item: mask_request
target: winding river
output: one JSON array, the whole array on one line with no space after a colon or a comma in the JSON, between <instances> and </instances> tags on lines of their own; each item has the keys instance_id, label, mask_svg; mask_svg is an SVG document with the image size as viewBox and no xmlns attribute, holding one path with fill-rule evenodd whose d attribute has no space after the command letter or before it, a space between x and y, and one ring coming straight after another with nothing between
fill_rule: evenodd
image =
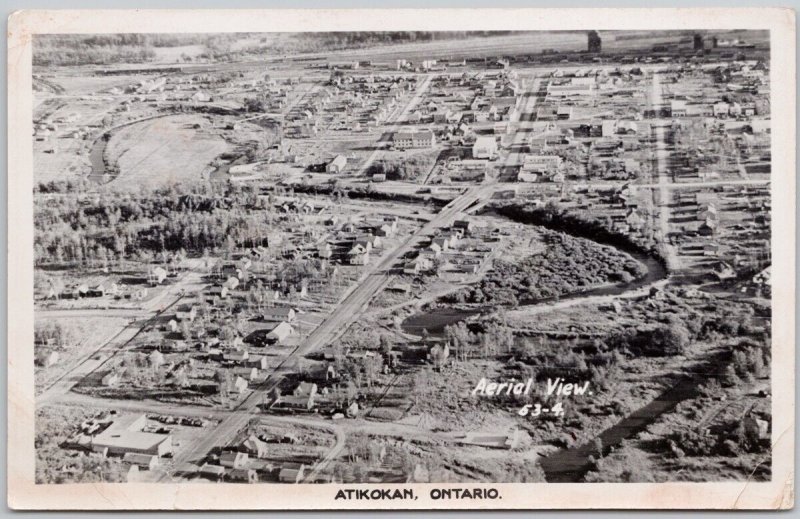
<instances>
[{"instance_id":1,"label":"winding river","mask_svg":"<svg viewBox=\"0 0 800 519\"><path fill-rule=\"evenodd\" d=\"M646 267L647 271L644 275L627 283L622 283L583 290L560 296L526 300L522 306L537 305L550 302L571 300L591 297L620 295L646 287L664 279L668 276L665 266L653 256L634 250L621 249ZM425 330L434 335L442 333L445 326L451 325L487 310L489 308L456 308L444 306L423 311L408 317L402 324L402 329L407 333L419 335Z\"/></svg>"}]
</instances>

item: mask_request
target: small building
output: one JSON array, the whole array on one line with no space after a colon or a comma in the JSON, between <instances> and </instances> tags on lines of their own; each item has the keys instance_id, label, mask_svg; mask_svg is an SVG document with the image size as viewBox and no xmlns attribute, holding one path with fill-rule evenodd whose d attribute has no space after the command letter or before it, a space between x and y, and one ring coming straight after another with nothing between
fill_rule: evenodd
<instances>
[{"instance_id":1,"label":"small building","mask_svg":"<svg viewBox=\"0 0 800 519\"><path fill-rule=\"evenodd\" d=\"M293 396L298 397L305 397L309 396L314 397L317 393L318 388L317 384L308 382L302 382L293 390Z\"/></svg>"},{"instance_id":2,"label":"small building","mask_svg":"<svg viewBox=\"0 0 800 519\"><path fill-rule=\"evenodd\" d=\"M292 463L287 463L280 469L278 476L279 481L283 483L300 483L303 481L305 474L306 466L302 464Z\"/></svg>"},{"instance_id":3,"label":"small building","mask_svg":"<svg viewBox=\"0 0 800 519\"><path fill-rule=\"evenodd\" d=\"M101 380L101 384L106 387L115 387L119 383L121 376L120 371L115 369L103 376Z\"/></svg>"},{"instance_id":4,"label":"small building","mask_svg":"<svg viewBox=\"0 0 800 519\"><path fill-rule=\"evenodd\" d=\"M496 139L492 136L481 136L476 138L472 148L472 156L476 159L491 159L497 156L498 148Z\"/></svg>"},{"instance_id":5,"label":"small building","mask_svg":"<svg viewBox=\"0 0 800 519\"><path fill-rule=\"evenodd\" d=\"M231 481L246 483L251 484L258 483L258 476L256 470L252 469L233 469L229 472L228 476Z\"/></svg>"},{"instance_id":6,"label":"small building","mask_svg":"<svg viewBox=\"0 0 800 519\"><path fill-rule=\"evenodd\" d=\"M267 357L263 355L256 355L250 356L247 360L247 365L255 368L261 370L267 369L268 366Z\"/></svg>"},{"instance_id":7,"label":"small building","mask_svg":"<svg viewBox=\"0 0 800 519\"><path fill-rule=\"evenodd\" d=\"M213 286L208 290L209 297L213 298L218 298L222 299L228 297L228 287L221 285Z\"/></svg>"},{"instance_id":8,"label":"small building","mask_svg":"<svg viewBox=\"0 0 800 519\"><path fill-rule=\"evenodd\" d=\"M197 311L197 307L190 305L181 305L177 310L175 316L178 321L194 321Z\"/></svg>"},{"instance_id":9,"label":"small building","mask_svg":"<svg viewBox=\"0 0 800 519\"><path fill-rule=\"evenodd\" d=\"M225 452L219 457L219 462L221 466L230 468L241 469L246 468L249 462L249 456L247 452Z\"/></svg>"},{"instance_id":10,"label":"small building","mask_svg":"<svg viewBox=\"0 0 800 519\"><path fill-rule=\"evenodd\" d=\"M281 322L270 331L266 336L267 340L271 342L280 344L284 342L288 337L294 333L292 326L286 322Z\"/></svg>"},{"instance_id":11,"label":"small building","mask_svg":"<svg viewBox=\"0 0 800 519\"><path fill-rule=\"evenodd\" d=\"M37 365L47 368L57 363L59 359L59 353L56 351L50 351L37 354L36 361Z\"/></svg>"},{"instance_id":12,"label":"small building","mask_svg":"<svg viewBox=\"0 0 800 519\"><path fill-rule=\"evenodd\" d=\"M296 316L295 309L288 307L269 307L262 310L262 315L265 321L276 322L285 322L289 323L293 322Z\"/></svg>"},{"instance_id":13,"label":"small building","mask_svg":"<svg viewBox=\"0 0 800 519\"><path fill-rule=\"evenodd\" d=\"M233 388L236 392L240 394L245 392L248 387L248 383L243 377L237 376L233 383Z\"/></svg>"},{"instance_id":14,"label":"small building","mask_svg":"<svg viewBox=\"0 0 800 519\"><path fill-rule=\"evenodd\" d=\"M266 458L268 454L268 444L251 433L238 447L238 451L247 453L249 456L261 459Z\"/></svg>"},{"instance_id":15,"label":"small building","mask_svg":"<svg viewBox=\"0 0 800 519\"><path fill-rule=\"evenodd\" d=\"M670 100L670 112L672 117L686 117L688 114L687 108L687 104L685 100Z\"/></svg>"},{"instance_id":16,"label":"small building","mask_svg":"<svg viewBox=\"0 0 800 519\"><path fill-rule=\"evenodd\" d=\"M243 366L234 368L233 373L239 376L250 382L254 381L258 376L258 368L250 366Z\"/></svg>"},{"instance_id":17,"label":"small building","mask_svg":"<svg viewBox=\"0 0 800 519\"><path fill-rule=\"evenodd\" d=\"M472 231L474 227L471 221L467 220L455 220L452 225L453 230L458 230L462 232L462 234L467 235Z\"/></svg>"},{"instance_id":18,"label":"small building","mask_svg":"<svg viewBox=\"0 0 800 519\"><path fill-rule=\"evenodd\" d=\"M331 173L339 173L343 172L346 167L347 163L347 157L343 155L338 155L326 165L326 172Z\"/></svg>"},{"instance_id":19,"label":"small building","mask_svg":"<svg viewBox=\"0 0 800 519\"><path fill-rule=\"evenodd\" d=\"M129 463L143 469L152 470L159 465L159 457L154 455L144 454L132 452L124 453L123 460L124 462Z\"/></svg>"},{"instance_id":20,"label":"small building","mask_svg":"<svg viewBox=\"0 0 800 519\"><path fill-rule=\"evenodd\" d=\"M167 272L164 268L160 267L156 267L148 270L148 282L152 285L158 285L162 283L167 277Z\"/></svg>"},{"instance_id":21,"label":"small building","mask_svg":"<svg viewBox=\"0 0 800 519\"><path fill-rule=\"evenodd\" d=\"M199 474L204 477L205 477L214 481L219 481L223 479L226 473L226 468L219 465L213 465L206 463L200 467Z\"/></svg>"},{"instance_id":22,"label":"small building","mask_svg":"<svg viewBox=\"0 0 800 519\"><path fill-rule=\"evenodd\" d=\"M571 120L573 112L573 108L570 106L561 105L563 106L558 106L556 114L558 120Z\"/></svg>"}]
</instances>

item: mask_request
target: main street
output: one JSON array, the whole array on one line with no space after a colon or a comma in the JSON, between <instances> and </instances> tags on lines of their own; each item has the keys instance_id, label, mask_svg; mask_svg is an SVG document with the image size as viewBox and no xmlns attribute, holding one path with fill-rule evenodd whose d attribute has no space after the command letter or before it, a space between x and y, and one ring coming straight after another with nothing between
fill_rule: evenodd
<instances>
[{"instance_id":1,"label":"main street","mask_svg":"<svg viewBox=\"0 0 800 519\"><path fill-rule=\"evenodd\" d=\"M406 117L417 105L424 94L427 90L434 76L431 74L427 74L419 85L418 85L414 94L405 105L402 109L396 108L386 122L392 125L383 132L391 134L397 131L399 127L398 123L404 121ZM376 144L376 148L368 157L359 168L355 175L357 177L365 175L373 163L384 150L381 146L380 140Z\"/></svg>"},{"instance_id":2,"label":"main street","mask_svg":"<svg viewBox=\"0 0 800 519\"><path fill-rule=\"evenodd\" d=\"M671 271L680 268L680 261L674 247L670 244L669 239L670 202L671 196L668 190L670 184L668 166L669 151L667 147L665 127L669 122L663 120L655 120L653 126L655 134L655 153L658 182L658 191L653 191L658 193L659 226L662 242L665 249L667 265ZM663 104L662 90L659 72L654 72L652 78L652 86L650 94L650 103L652 108L659 112Z\"/></svg>"}]
</instances>

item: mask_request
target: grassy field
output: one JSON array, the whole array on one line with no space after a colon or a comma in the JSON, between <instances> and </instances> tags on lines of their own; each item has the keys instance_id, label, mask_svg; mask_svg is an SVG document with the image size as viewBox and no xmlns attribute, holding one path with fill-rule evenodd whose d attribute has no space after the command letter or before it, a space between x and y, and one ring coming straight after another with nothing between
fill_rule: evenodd
<instances>
[{"instance_id":1,"label":"grassy field","mask_svg":"<svg viewBox=\"0 0 800 519\"><path fill-rule=\"evenodd\" d=\"M206 129L209 125L206 119L199 115L182 115L155 119L132 125L119 131L109 142L107 156L111 163L119 166L120 176L112 182L112 186L123 189L137 189L141 186L156 187L198 178L206 167L214 158L228 149L228 145L221 137L211 134Z\"/></svg>"}]
</instances>

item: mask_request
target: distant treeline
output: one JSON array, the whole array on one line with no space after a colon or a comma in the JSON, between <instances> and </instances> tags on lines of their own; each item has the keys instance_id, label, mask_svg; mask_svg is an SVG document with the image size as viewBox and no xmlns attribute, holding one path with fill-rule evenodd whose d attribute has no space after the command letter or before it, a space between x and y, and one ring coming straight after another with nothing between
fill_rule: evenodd
<instances>
[{"instance_id":1,"label":"distant treeline","mask_svg":"<svg viewBox=\"0 0 800 519\"><path fill-rule=\"evenodd\" d=\"M152 49L153 44L146 35L132 34L120 34L116 35L94 35L90 36L74 35L46 35L36 36L33 41L33 66L74 66L96 64L129 63L144 63L155 59L155 53Z\"/></svg>"},{"instance_id":2,"label":"distant treeline","mask_svg":"<svg viewBox=\"0 0 800 519\"><path fill-rule=\"evenodd\" d=\"M255 34L251 33L201 34L107 34L85 35L41 35L34 38L33 64L38 66L79 65L122 63L143 63L155 60L155 47L177 47L194 45L203 46L203 51L197 58L206 61L232 61L242 57L257 54L289 54L360 48L379 45L504 35L513 31L419 31L365 32L328 32ZM243 39L253 42L246 45L234 45ZM191 57L185 56L184 61L191 61Z\"/></svg>"}]
</instances>

